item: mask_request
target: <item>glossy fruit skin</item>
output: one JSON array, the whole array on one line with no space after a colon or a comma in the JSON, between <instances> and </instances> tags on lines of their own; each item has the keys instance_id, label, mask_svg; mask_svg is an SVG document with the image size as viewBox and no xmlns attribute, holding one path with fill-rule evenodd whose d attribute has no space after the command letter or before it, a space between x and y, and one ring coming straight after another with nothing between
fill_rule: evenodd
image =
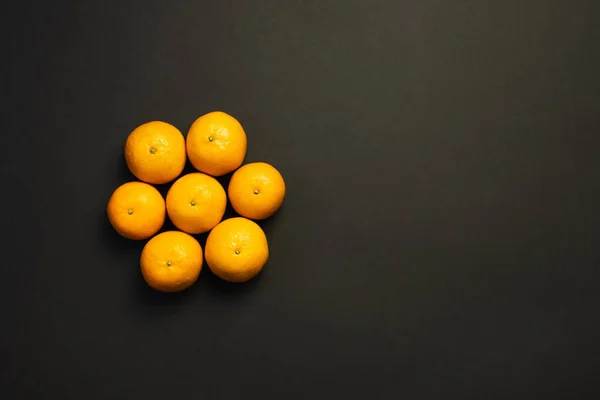
<instances>
[{"instance_id":1,"label":"glossy fruit skin","mask_svg":"<svg viewBox=\"0 0 600 400\"><path fill-rule=\"evenodd\" d=\"M203 252L201 246L196 239L185 233L177 231L166 231L149 240L144 247L140 259L140 268L144 279L149 286L161 292L178 292L186 289L196 282L203 266Z\"/></svg>"},{"instance_id":2,"label":"glossy fruit skin","mask_svg":"<svg viewBox=\"0 0 600 400\"><path fill-rule=\"evenodd\" d=\"M226 281L239 283L248 281L257 275L263 268L269 257L269 249L266 236L260 226L246 218L238 217L225 220L215 227L208 236L205 249L206 262L212 272L217 276Z\"/></svg>"},{"instance_id":3,"label":"glossy fruit skin","mask_svg":"<svg viewBox=\"0 0 600 400\"><path fill-rule=\"evenodd\" d=\"M128 239L137 240L147 239L159 231L163 225L165 220L165 202L162 196L157 189L150 185L142 182L133 181L124 184L120 186L114 191L109 200L107 207L107 212L109 220L113 228L122 236Z\"/></svg>"},{"instance_id":4,"label":"glossy fruit skin","mask_svg":"<svg viewBox=\"0 0 600 400\"><path fill-rule=\"evenodd\" d=\"M221 176L233 171L241 165L245 157L247 148L247 137L242 125L232 116L220 111L214 111L198 118L190 127L186 141L187 153L191 163L197 170L213 176Z\"/></svg>"},{"instance_id":5,"label":"glossy fruit skin","mask_svg":"<svg viewBox=\"0 0 600 400\"><path fill-rule=\"evenodd\" d=\"M271 165L263 162L257 162L244 165L233 174L228 187L228 195L233 208L240 215L250 219L259 220L265 219L273 215L281 206L284 200L286 192L286 186L283 178L279 171Z\"/></svg>"},{"instance_id":6,"label":"glossy fruit skin","mask_svg":"<svg viewBox=\"0 0 600 400\"><path fill-rule=\"evenodd\" d=\"M161 121L152 121L139 126L131 132L126 141L124 152L127 165L130 170L139 180L153 184L165 184L177 178L183 171L186 161L186 154L185 139L179 130L172 125Z\"/></svg>"},{"instance_id":7,"label":"glossy fruit skin","mask_svg":"<svg viewBox=\"0 0 600 400\"><path fill-rule=\"evenodd\" d=\"M185 175L181 177L172 185L167 194L166 199L166 207L169 218L178 229L191 234L198 234L206 232L210 230L214 227L222 220L226 207L227 200L225 191L221 184L214 178L208 175L197 172Z\"/></svg>"}]
</instances>

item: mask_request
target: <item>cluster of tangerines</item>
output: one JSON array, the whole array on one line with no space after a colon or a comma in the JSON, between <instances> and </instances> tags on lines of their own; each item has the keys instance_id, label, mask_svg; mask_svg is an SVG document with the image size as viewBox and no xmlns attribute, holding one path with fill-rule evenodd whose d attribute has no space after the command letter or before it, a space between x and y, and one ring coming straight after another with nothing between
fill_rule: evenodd
<instances>
[{"instance_id":1,"label":"cluster of tangerines","mask_svg":"<svg viewBox=\"0 0 600 400\"><path fill-rule=\"evenodd\" d=\"M123 237L134 240L150 239L144 246L140 259L142 276L149 286L162 292L176 292L186 289L195 283L202 269L204 258L211 271L220 278L232 282L242 282L252 279L261 271L269 257L268 241L264 232L254 220L266 219L276 212L284 200L286 187L282 176L272 165L262 162L251 163L241 166L245 158L247 146L247 136L240 122L230 115L217 111L203 115L192 124L186 137L173 125L160 121L153 121L140 125L129 134L125 144L125 157L128 168L139 181L128 182L118 187L111 196L107 208L108 218L113 228ZM228 197L233 209L241 216L223 220ZM175 180L164 198L153 185L167 184ZM164 224L166 215L177 229L157 234ZM201 245L192 235L209 232L203 253ZM223 176L233 172L226 191L215 177ZM181 175L188 158L198 172Z\"/></svg>"}]
</instances>

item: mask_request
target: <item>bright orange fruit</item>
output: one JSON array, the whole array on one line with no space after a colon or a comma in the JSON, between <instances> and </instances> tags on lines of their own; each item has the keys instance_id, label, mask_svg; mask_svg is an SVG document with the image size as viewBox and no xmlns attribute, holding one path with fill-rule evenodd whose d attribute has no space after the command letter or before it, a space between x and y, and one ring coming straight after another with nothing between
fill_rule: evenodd
<instances>
[{"instance_id":1,"label":"bright orange fruit","mask_svg":"<svg viewBox=\"0 0 600 400\"><path fill-rule=\"evenodd\" d=\"M228 187L229 198L233 207L238 214L247 218L258 220L267 218L274 214L282 205L286 191L286 186L283 178L279 171L269 164L262 162L257 162L244 165L233 174Z\"/></svg>"},{"instance_id":2,"label":"bright orange fruit","mask_svg":"<svg viewBox=\"0 0 600 400\"><path fill-rule=\"evenodd\" d=\"M208 175L198 172L188 174L181 177L172 185L167 194L166 199L166 206L169 217L175 226L179 229L188 233L197 234L207 232L220 222L224 214L227 200L225 191L221 184L214 178Z\"/></svg>"},{"instance_id":3,"label":"bright orange fruit","mask_svg":"<svg viewBox=\"0 0 600 400\"><path fill-rule=\"evenodd\" d=\"M124 184L118 187L113 193L107 205L107 212L109 220L114 229L122 236L129 239L140 240L145 239L153 235L160 230L164 223L165 217L165 201L157 189L150 185L142 182L133 181Z\"/></svg>"},{"instance_id":4,"label":"bright orange fruit","mask_svg":"<svg viewBox=\"0 0 600 400\"><path fill-rule=\"evenodd\" d=\"M239 217L225 220L216 226L210 233L206 241L205 254L207 264L212 272L222 279L232 282L245 282L256 276L263 268L269 258L269 250L266 236L262 229L254 222L245 218Z\"/></svg>"},{"instance_id":5,"label":"bright orange fruit","mask_svg":"<svg viewBox=\"0 0 600 400\"><path fill-rule=\"evenodd\" d=\"M246 133L240 123L232 116L220 111L216 111L204 115L197 119L190 127L186 141L187 152L191 163L197 170L213 176L221 176L233 171L241 165L246 155L247 143Z\"/></svg>"},{"instance_id":6,"label":"bright orange fruit","mask_svg":"<svg viewBox=\"0 0 600 400\"><path fill-rule=\"evenodd\" d=\"M161 121L153 121L141 125L131 132L127 139L125 146L125 154L126 162L130 170L139 180L153 184L162 184L170 182L182 173L186 162L186 154L185 139L179 130L172 125Z\"/></svg>"},{"instance_id":7,"label":"bright orange fruit","mask_svg":"<svg viewBox=\"0 0 600 400\"><path fill-rule=\"evenodd\" d=\"M195 283L200 273L203 262L203 254L202 249L198 241L188 234L177 231L168 231L155 236L147 242L143 249L140 260L140 267L144 279L150 287L163 292L179 292L189 287Z\"/></svg>"}]
</instances>

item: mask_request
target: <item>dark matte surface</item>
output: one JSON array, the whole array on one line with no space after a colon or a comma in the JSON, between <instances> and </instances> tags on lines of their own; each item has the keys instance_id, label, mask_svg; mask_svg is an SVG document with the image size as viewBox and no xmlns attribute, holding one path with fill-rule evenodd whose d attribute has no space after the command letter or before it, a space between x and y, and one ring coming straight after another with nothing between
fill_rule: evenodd
<instances>
[{"instance_id":1,"label":"dark matte surface","mask_svg":"<svg viewBox=\"0 0 600 400\"><path fill-rule=\"evenodd\" d=\"M589 399L599 396L600 286L600 167L600 99L597 12L594 2L536 1L173 1L29 2L3 10L2 114L3 257L0 397L4 399L329 398L458 398ZM122 150L126 135L139 124L155 118L171 122L185 132L196 117L216 109L227 111L240 119L250 137L247 161L267 160L280 169L288 184L288 198L277 216L263 224L271 245L271 259L260 278L239 288L222 284L205 268L197 285L181 295L162 296L144 286L137 262L143 244L120 239L107 224L105 207L112 190L132 177L124 166Z\"/></svg>"}]
</instances>

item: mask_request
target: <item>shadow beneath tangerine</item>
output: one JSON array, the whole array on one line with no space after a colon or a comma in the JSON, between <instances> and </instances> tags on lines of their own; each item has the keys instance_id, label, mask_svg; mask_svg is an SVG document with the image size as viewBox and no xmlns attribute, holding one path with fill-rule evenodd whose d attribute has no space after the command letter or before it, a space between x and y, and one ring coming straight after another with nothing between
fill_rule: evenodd
<instances>
[{"instance_id":1,"label":"shadow beneath tangerine","mask_svg":"<svg viewBox=\"0 0 600 400\"><path fill-rule=\"evenodd\" d=\"M163 225L157 234L165 232L170 231L178 230L169 218L167 213L165 213L165 221Z\"/></svg>"},{"instance_id":2,"label":"shadow beneath tangerine","mask_svg":"<svg viewBox=\"0 0 600 400\"><path fill-rule=\"evenodd\" d=\"M200 234L192 234L192 235L198 242L200 244L203 251L204 253L207 238L210 232L211 231ZM205 264L206 263L202 264L205 265Z\"/></svg>"},{"instance_id":3,"label":"shadow beneath tangerine","mask_svg":"<svg viewBox=\"0 0 600 400\"><path fill-rule=\"evenodd\" d=\"M224 220L232 218L239 217L239 214L236 213L231 204L228 198L227 201L225 212L223 216L222 220Z\"/></svg>"},{"instance_id":4,"label":"shadow beneath tangerine","mask_svg":"<svg viewBox=\"0 0 600 400\"><path fill-rule=\"evenodd\" d=\"M235 211L232 206L228 194L228 187L232 176L232 172L223 176L216 178L223 187L227 195L227 202L225 212L222 220L233 218L240 216Z\"/></svg>"},{"instance_id":5,"label":"shadow beneath tangerine","mask_svg":"<svg viewBox=\"0 0 600 400\"><path fill-rule=\"evenodd\" d=\"M186 175L190 173L197 172L199 171L191 164L191 163L189 159L186 159L186 165L185 163L184 169L181 175L180 176Z\"/></svg>"},{"instance_id":6,"label":"shadow beneath tangerine","mask_svg":"<svg viewBox=\"0 0 600 400\"><path fill-rule=\"evenodd\" d=\"M257 220L255 221L263 230L267 236L267 239L272 232L272 228L276 225L279 218L285 206L285 200L284 202L280 208L270 217L262 220Z\"/></svg>"},{"instance_id":7,"label":"shadow beneath tangerine","mask_svg":"<svg viewBox=\"0 0 600 400\"><path fill-rule=\"evenodd\" d=\"M228 186L231 179L233 173L229 173L222 176L216 178L223 187L227 193Z\"/></svg>"},{"instance_id":8,"label":"shadow beneath tangerine","mask_svg":"<svg viewBox=\"0 0 600 400\"><path fill-rule=\"evenodd\" d=\"M132 174L127 165L125 158L123 154L119 154L117 166L117 176L119 180L119 185L123 184L128 182L137 180L137 178Z\"/></svg>"},{"instance_id":9,"label":"shadow beneath tangerine","mask_svg":"<svg viewBox=\"0 0 600 400\"><path fill-rule=\"evenodd\" d=\"M145 240L133 240L127 239L118 234L109 222L108 215L104 209L103 212L99 214L100 222L100 228L102 243L103 247L111 250L120 254L128 254L135 253L140 254L142 249L146 242Z\"/></svg>"},{"instance_id":10,"label":"shadow beneath tangerine","mask_svg":"<svg viewBox=\"0 0 600 400\"><path fill-rule=\"evenodd\" d=\"M257 288L260 283L262 273L260 273L252 279L246 282L240 283L236 283L228 282L216 276L208 267L205 261L198 283L199 289L207 292L214 297L230 299L237 299L249 294Z\"/></svg>"},{"instance_id":11,"label":"shadow beneath tangerine","mask_svg":"<svg viewBox=\"0 0 600 400\"><path fill-rule=\"evenodd\" d=\"M158 291L150 287L145 281L139 267L133 269L132 280L134 288L135 297L138 302L138 304L145 308L148 307L154 311L155 310L164 307L168 310L184 302L191 294L195 287L195 285L193 285L189 288L180 292L172 293L166 293Z\"/></svg>"}]
</instances>

